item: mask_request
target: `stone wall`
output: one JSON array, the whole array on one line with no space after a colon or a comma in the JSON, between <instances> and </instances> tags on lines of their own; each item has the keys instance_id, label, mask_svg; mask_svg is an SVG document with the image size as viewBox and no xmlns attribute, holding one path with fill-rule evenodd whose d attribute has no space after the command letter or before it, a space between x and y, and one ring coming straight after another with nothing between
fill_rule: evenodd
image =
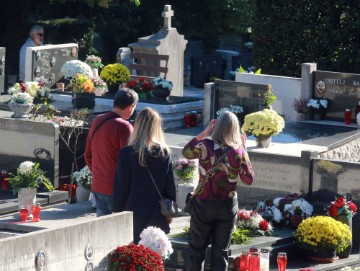
<instances>
[{"instance_id":1,"label":"stone wall","mask_svg":"<svg viewBox=\"0 0 360 271\"><path fill-rule=\"evenodd\" d=\"M360 138L355 140L341 146L319 154L319 158L331 159L347 161L354 162L360 162L360 155L359 157L360 149Z\"/></svg>"}]
</instances>

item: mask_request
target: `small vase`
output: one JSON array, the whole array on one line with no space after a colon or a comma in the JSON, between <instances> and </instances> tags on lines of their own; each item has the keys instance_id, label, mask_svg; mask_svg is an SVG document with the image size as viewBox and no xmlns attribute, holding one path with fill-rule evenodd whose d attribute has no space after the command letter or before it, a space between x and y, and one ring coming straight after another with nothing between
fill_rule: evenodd
<instances>
[{"instance_id":1,"label":"small vase","mask_svg":"<svg viewBox=\"0 0 360 271\"><path fill-rule=\"evenodd\" d=\"M98 77L99 76L98 71L98 69L92 68L93 77Z\"/></svg>"},{"instance_id":2,"label":"small vase","mask_svg":"<svg viewBox=\"0 0 360 271\"><path fill-rule=\"evenodd\" d=\"M161 87L162 86L156 86L153 91L152 93L154 97L157 97L155 98L166 100L169 96L171 92L169 89Z\"/></svg>"},{"instance_id":3,"label":"small vase","mask_svg":"<svg viewBox=\"0 0 360 271\"><path fill-rule=\"evenodd\" d=\"M271 142L271 137L267 136L257 136L255 137L256 139L257 147L262 148L268 148L270 146Z\"/></svg>"},{"instance_id":4,"label":"small vase","mask_svg":"<svg viewBox=\"0 0 360 271\"><path fill-rule=\"evenodd\" d=\"M84 108L93 109L95 106L95 93L74 93L73 96L72 102L74 110L75 109L79 109Z\"/></svg>"},{"instance_id":5,"label":"small vase","mask_svg":"<svg viewBox=\"0 0 360 271\"><path fill-rule=\"evenodd\" d=\"M183 210L186 204L186 198L188 194L189 193L193 193L195 188L194 184L180 183L177 185L176 198L177 207Z\"/></svg>"},{"instance_id":6,"label":"small vase","mask_svg":"<svg viewBox=\"0 0 360 271\"><path fill-rule=\"evenodd\" d=\"M13 102L9 102L8 105L11 111L15 113L10 117L15 118L24 118L28 117L28 114L31 110L33 106L32 104L20 104Z\"/></svg>"},{"instance_id":7,"label":"small vase","mask_svg":"<svg viewBox=\"0 0 360 271\"><path fill-rule=\"evenodd\" d=\"M81 202L88 201L90 197L90 191L86 189L82 186L79 184L78 183L76 190L76 192L77 202Z\"/></svg>"}]
</instances>

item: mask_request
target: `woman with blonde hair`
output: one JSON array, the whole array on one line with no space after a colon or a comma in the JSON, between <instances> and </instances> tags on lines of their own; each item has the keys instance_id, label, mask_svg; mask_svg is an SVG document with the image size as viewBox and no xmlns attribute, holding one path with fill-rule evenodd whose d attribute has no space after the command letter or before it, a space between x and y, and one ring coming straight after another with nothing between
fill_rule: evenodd
<instances>
[{"instance_id":1,"label":"woman with blonde hair","mask_svg":"<svg viewBox=\"0 0 360 271\"><path fill-rule=\"evenodd\" d=\"M211 241L211 256L210 269L220 271L227 270L228 251L230 246L230 242L238 208L236 189L238 176L245 185L252 185L254 174L245 146L246 140L246 135L241 132L239 122L235 114L231 112L225 112L220 115L219 120L212 120L206 128L197 136L184 146L182 153L185 158L192 159L199 159L199 168L200 178L199 183L195 190L191 203L190 216L191 214L189 239L190 255L190 271L201 271L206 254L206 250ZM211 139L205 138L212 132Z\"/></svg>"},{"instance_id":2,"label":"woman with blonde hair","mask_svg":"<svg viewBox=\"0 0 360 271\"><path fill-rule=\"evenodd\" d=\"M166 218L161 214L159 202L160 197L150 176L151 174L159 190L163 197L176 201L176 191L169 148L165 143L161 117L153 108L145 108L140 111L135 120L134 129L129 141L129 146L125 147L119 152L114 182L113 197L113 212L128 211L133 211L134 239L134 243L138 243L140 239L140 234L142 230L149 226L153 226L161 228L165 233L169 233L170 229L169 225L173 218Z\"/></svg>"}]
</instances>

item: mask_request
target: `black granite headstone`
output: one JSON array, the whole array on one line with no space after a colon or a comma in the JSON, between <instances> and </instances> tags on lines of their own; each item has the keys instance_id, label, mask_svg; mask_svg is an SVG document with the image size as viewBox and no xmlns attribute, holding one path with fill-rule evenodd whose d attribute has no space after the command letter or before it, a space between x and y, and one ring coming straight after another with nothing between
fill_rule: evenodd
<instances>
[{"instance_id":1,"label":"black granite headstone","mask_svg":"<svg viewBox=\"0 0 360 271\"><path fill-rule=\"evenodd\" d=\"M47 176L55 187L58 187L59 181L58 183L59 159L58 155L59 149L59 127L53 123L47 122L38 122L29 120L25 120L5 118L0 118L0 169L4 169L9 171L15 173L18 166L25 161L31 161L40 163L40 168L45 171Z\"/></svg>"},{"instance_id":2,"label":"black granite headstone","mask_svg":"<svg viewBox=\"0 0 360 271\"><path fill-rule=\"evenodd\" d=\"M263 92L264 94L271 85L258 84L246 83L230 81L220 80L215 80L215 108L214 112L224 107L229 107L229 105L240 105L244 108L244 113L247 114L254 112L259 111L259 105L263 105Z\"/></svg>"},{"instance_id":3,"label":"black granite headstone","mask_svg":"<svg viewBox=\"0 0 360 271\"><path fill-rule=\"evenodd\" d=\"M69 45L65 44L63 47L60 45L50 46L42 46L34 47L32 51L31 60L31 77L29 81L35 81L42 77L48 82L47 86L51 88L61 79L60 71L64 63L71 60L78 60L78 49L77 45L69 47Z\"/></svg>"},{"instance_id":4,"label":"black granite headstone","mask_svg":"<svg viewBox=\"0 0 360 271\"><path fill-rule=\"evenodd\" d=\"M191 85L199 88L203 88L205 83L208 83L212 77L223 78L224 68L224 64L220 55L206 55L200 56L192 57L191 73Z\"/></svg>"},{"instance_id":5,"label":"black granite headstone","mask_svg":"<svg viewBox=\"0 0 360 271\"><path fill-rule=\"evenodd\" d=\"M346 108L353 110L360 100L360 74L343 73L322 71L315 71L314 76L313 97L318 98L327 98L329 102L328 107L326 111L326 119L340 121L344 121L344 112Z\"/></svg>"},{"instance_id":6,"label":"black granite headstone","mask_svg":"<svg viewBox=\"0 0 360 271\"><path fill-rule=\"evenodd\" d=\"M3 93L5 93L4 83L5 81L5 58L6 48L2 47L0 47L0 94Z\"/></svg>"}]
</instances>

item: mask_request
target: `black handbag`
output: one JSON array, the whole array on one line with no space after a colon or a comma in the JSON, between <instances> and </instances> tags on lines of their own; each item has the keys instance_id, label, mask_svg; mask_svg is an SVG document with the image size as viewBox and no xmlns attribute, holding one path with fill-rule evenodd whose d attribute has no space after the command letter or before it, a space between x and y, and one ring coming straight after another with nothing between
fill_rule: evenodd
<instances>
[{"instance_id":1,"label":"black handbag","mask_svg":"<svg viewBox=\"0 0 360 271\"><path fill-rule=\"evenodd\" d=\"M147 165L146 166L146 167L149 173L151 179L160 197L160 202L159 200L161 214L167 218L171 218L174 217L177 211L177 203L171 200L172 199L164 198L160 192L152 175Z\"/></svg>"},{"instance_id":2,"label":"black handbag","mask_svg":"<svg viewBox=\"0 0 360 271\"><path fill-rule=\"evenodd\" d=\"M186 204L183 210L185 212L189 214L191 214L191 207L193 198L193 194L192 193L188 193L187 197L186 198Z\"/></svg>"}]
</instances>

